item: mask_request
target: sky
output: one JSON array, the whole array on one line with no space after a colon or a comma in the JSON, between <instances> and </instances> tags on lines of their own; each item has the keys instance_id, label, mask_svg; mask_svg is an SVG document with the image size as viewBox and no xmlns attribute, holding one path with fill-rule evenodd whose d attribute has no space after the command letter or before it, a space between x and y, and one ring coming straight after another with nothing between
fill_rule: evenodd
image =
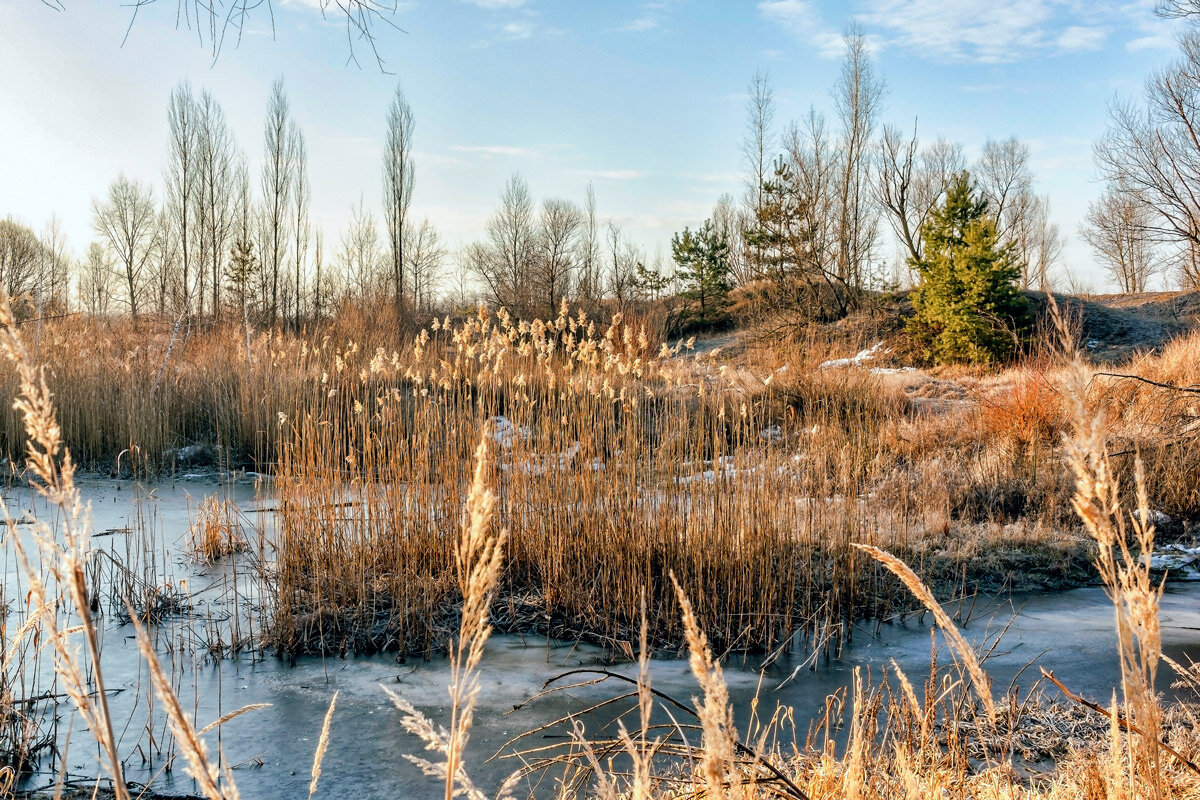
<instances>
[{"instance_id":1,"label":"sky","mask_svg":"<svg viewBox=\"0 0 1200 800\"><path fill-rule=\"evenodd\" d=\"M272 81L281 75L309 149L313 222L324 230L329 254L360 199L380 217L381 158L387 108L397 85L402 86L416 118L414 215L432 220L451 249L480 237L506 178L519 171L535 198L566 197L581 203L591 182L601 218L612 219L649 252L668 252L671 233L703 222L722 193L743 194L747 83L758 69L767 73L776 93L779 128L815 109L832 116L831 88L837 78L846 26L854 20L870 40L873 60L889 86L881 121L919 130L922 141L944 136L961 143L972 158L987 140L1016 136L1030 144L1037 191L1049 195L1052 217L1068 239L1062 263L1093 288L1104 288L1104 277L1077 231L1089 203L1100 194L1090 148L1104 131L1113 99L1139 96L1147 75L1175 59L1177 25L1153 15L1153 0L847 0L421 0L402 3L376 31L382 69L365 43L348 38L343 17L321 13L321 0L277 0L248 24L240 42L228 41L215 62L209 44L177 18L178 2L159 0L141 8L131 26L129 0L63 0L61 10L38 0L0 0L0 217L11 215L37 230L56 214L77 257L93 239L91 205L120 173L153 184L160 199L167 148L167 99L182 79L214 92L256 176L261 164L265 105Z\"/></svg>"}]
</instances>

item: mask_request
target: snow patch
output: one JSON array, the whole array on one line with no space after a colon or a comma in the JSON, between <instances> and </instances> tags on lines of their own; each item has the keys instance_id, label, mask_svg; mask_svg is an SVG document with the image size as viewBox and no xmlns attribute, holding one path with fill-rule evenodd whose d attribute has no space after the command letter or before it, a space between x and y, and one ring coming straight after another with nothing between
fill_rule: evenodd
<instances>
[{"instance_id":1,"label":"snow patch","mask_svg":"<svg viewBox=\"0 0 1200 800\"><path fill-rule=\"evenodd\" d=\"M890 352L884 349L882 340L871 347L861 351L853 357L829 360L824 362L820 365L820 369L850 367L861 367L865 362L874 359L876 356Z\"/></svg>"},{"instance_id":2,"label":"snow patch","mask_svg":"<svg viewBox=\"0 0 1200 800\"><path fill-rule=\"evenodd\" d=\"M493 440L503 448L510 449L515 442L527 442L532 437L529 428L516 426L503 415L491 417L490 421L493 426Z\"/></svg>"}]
</instances>

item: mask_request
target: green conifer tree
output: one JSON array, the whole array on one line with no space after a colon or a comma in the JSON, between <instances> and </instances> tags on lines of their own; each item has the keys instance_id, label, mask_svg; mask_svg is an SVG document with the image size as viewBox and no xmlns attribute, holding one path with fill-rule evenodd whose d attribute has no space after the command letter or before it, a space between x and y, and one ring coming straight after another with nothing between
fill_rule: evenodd
<instances>
[{"instance_id":1,"label":"green conifer tree","mask_svg":"<svg viewBox=\"0 0 1200 800\"><path fill-rule=\"evenodd\" d=\"M678 267L677 276L683 285L682 296L695 304L691 320L703 326L724 323L727 319L728 294L731 288L728 277L729 271L729 244L724 236L716 231L709 220L695 232L687 228L672 238L672 255Z\"/></svg>"},{"instance_id":2,"label":"green conifer tree","mask_svg":"<svg viewBox=\"0 0 1200 800\"><path fill-rule=\"evenodd\" d=\"M908 327L925 348L927 356L940 363L991 363L1012 357L1029 323L1029 303L1016 287L1021 272L1011 243L1000 243L994 218L989 215L987 201L974 193L968 172L964 171L950 179L943 205L933 211L921 230L925 248L922 258L909 260L922 279L912 298L916 315Z\"/></svg>"}]
</instances>

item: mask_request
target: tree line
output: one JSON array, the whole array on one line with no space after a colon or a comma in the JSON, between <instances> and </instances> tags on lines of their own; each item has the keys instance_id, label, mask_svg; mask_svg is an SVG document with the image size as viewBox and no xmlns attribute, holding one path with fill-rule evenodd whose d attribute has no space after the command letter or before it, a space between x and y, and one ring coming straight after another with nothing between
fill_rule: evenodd
<instances>
[{"instance_id":1,"label":"tree line","mask_svg":"<svg viewBox=\"0 0 1200 800\"><path fill-rule=\"evenodd\" d=\"M73 306L91 315L227 317L257 324L295 326L328 315L340 301L389 301L401 318L446 304L465 306L481 301L522 314L554 314L563 300L599 303L612 298L619 304L659 298L671 283L661 255L652 260L613 220L599 219L594 191L589 184L582 204L558 196L535 202L523 177L515 173L503 187L482 239L464 246L453 260L434 223L411 213L416 171L413 153L415 117L402 89L398 86L385 116L379 217L364 198L351 209L351 219L331 248L310 218L311 193L305 135L293 116L282 78L271 88L263 124L261 169L254 176L215 96L183 82L173 90L168 100L169 145L162 190L122 175L91 205L95 238L77 263L69 257L57 223L40 237L11 218L0 224L0 276L12 297L28 297L61 310Z\"/></svg>"},{"instance_id":2,"label":"tree line","mask_svg":"<svg viewBox=\"0 0 1200 800\"><path fill-rule=\"evenodd\" d=\"M524 315L553 315L564 301L623 306L673 295L682 302L681 318L704 326L725 320L730 290L742 286L748 302L818 317L842 316L870 290L922 284L929 225L962 175L992 222L996 244L1006 249L1018 289L1051 289L1065 239L1050 217L1049 199L1035 191L1030 146L1015 137L984 142L977 158L969 161L961 144L940 138L922 142L916 122L904 128L882 122L888 86L873 64L865 35L851 25L828 116L815 108L780 129L770 78L760 71L749 83L743 151L744 193L720 197L708 219L672 238L671 258L651 257L612 220L601 221L590 185L580 202L555 195L536 201L521 174L510 176L481 237L452 256L431 220L413 216L415 116L400 86L385 113L379 204L382 221L363 198L337 241L328 243L310 220L311 190L305 137L292 112L282 78L273 83L264 116L261 166L255 176L214 95L183 82L172 91L167 106L169 145L161 190L121 175L93 205L94 240L78 262L70 257L55 220L38 234L11 218L0 222L0 285L38 313L75 306L91 314L229 316L260 324L297 326L328 314L341 300L387 299L398 316L481 301ZM1145 291L1156 276L1174 275L1183 289L1200 286L1200 202L1192 189L1200 180L1200 35L1192 29L1181 38L1181 58L1149 78L1142 98L1113 104L1109 130L1094 148L1105 191L1091 205L1079 233L1121 291Z\"/></svg>"}]
</instances>

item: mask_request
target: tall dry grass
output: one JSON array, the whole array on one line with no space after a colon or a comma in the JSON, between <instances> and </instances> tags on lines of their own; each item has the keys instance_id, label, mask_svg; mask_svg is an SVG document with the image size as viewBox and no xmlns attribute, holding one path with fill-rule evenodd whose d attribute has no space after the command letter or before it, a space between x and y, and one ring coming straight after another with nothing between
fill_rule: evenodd
<instances>
[{"instance_id":1,"label":"tall dry grass","mask_svg":"<svg viewBox=\"0 0 1200 800\"><path fill-rule=\"evenodd\" d=\"M471 780L464 756L473 723L475 706L480 692L479 667L486 643L491 633L490 610L500 576L507 535L505 530L493 534L492 527L496 496L488 486L487 478L489 430L485 425L482 438L476 450L474 476L467 498L455 550L458 579L463 600L459 633L450 654L450 726L442 730L400 695L382 686L402 715L403 728L423 740L427 749L437 753L445 760L435 761L409 756L425 773L443 779L445 800L464 795L474 800L486 800L486 796ZM506 783L497 791L497 798L508 798L512 787Z\"/></svg>"},{"instance_id":2,"label":"tall dry grass","mask_svg":"<svg viewBox=\"0 0 1200 800\"><path fill-rule=\"evenodd\" d=\"M857 668L851 693L848 736L840 741L831 722L842 700L832 697L825 725L815 725L804 748L774 747L766 757L778 773L763 774L759 754L735 749L724 682L682 589L677 591L694 673L704 695L689 707L660 693L653 696L668 715L683 710L699 721L696 726L672 724L654 751L669 758L640 760L636 749L625 749L635 767L622 769L610 758L626 742L624 723L616 740L596 733L586 740L574 714L561 721L572 725L567 745L543 746L518 754L522 758L538 757L528 772L563 769L563 797L581 796L592 786L599 797L861 798L865 800L939 797L1022 800L1188 798L1200 793L1199 741L1193 709L1183 705L1164 706L1157 693L1161 646L1158 610L1163 585L1149 569L1154 537L1147 477L1139 458L1134 461L1134 508L1127 508L1109 449L1104 394L1097 395L1090 371L1077 361L1061 370L1065 419L1070 428L1060 466L1069 471L1074 486L1072 504L1096 546L1095 567L1113 602L1117 634L1115 653L1122 672L1121 694L1108 709L1068 692L1071 708L1049 705L1041 693L995 697L982 661L924 582L903 561L875 546L859 547L883 565L932 613L955 658L949 670L934 658L920 696L908 676L893 663L894 676L863 677ZM1021 773L1013 761L1042 730L1057 730L1075 714L1092 715L1088 736L1058 752L1052 770ZM644 730L650 729L649 676L639 673L636 706ZM1196 686L1194 671L1170 663L1187 685ZM685 740L690 729L702 733L698 752ZM604 670L574 670L616 679ZM786 709L773 720L791 718Z\"/></svg>"},{"instance_id":3,"label":"tall dry grass","mask_svg":"<svg viewBox=\"0 0 1200 800\"><path fill-rule=\"evenodd\" d=\"M423 657L447 648L461 596L453 547L453 521L471 479L474 433L481 420L493 420L497 519L509 532L508 557L498 590L498 627L590 640L632 655L638 637L642 589L646 591L650 646L676 648L684 643L670 572L686 586L710 587L693 600L696 615L717 651L784 648L799 633L825 648L837 646L848 620L871 613L882 590L878 572L848 546L851 541L904 542L904 515L883 514L865 499L883 461L877 432L890 408L856 378L830 375L756 394L708 356L698 361L677 348L654 351L645 336L618 318L607 327L565 312L553 321L528 323L484 313L459 325L438 322L402 352L340 349L321 371L319 399L301 416L279 417L283 435L277 485L282 510L276 643L283 652L394 650Z\"/></svg>"},{"instance_id":4,"label":"tall dry grass","mask_svg":"<svg viewBox=\"0 0 1200 800\"><path fill-rule=\"evenodd\" d=\"M91 550L91 514L75 483L75 465L66 446L44 370L36 364L20 335L6 297L0 296L0 352L10 364L19 386L12 408L20 416L26 436L25 477L52 510L56 525L45 519L33 520L29 531L35 550L29 551L2 499L0 509L7 524L7 540L15 553L28 587L26 618L5 655L5 668L27 634L34 633L52 653L56 685L83 718L100 754L100 760L109 777L112 796L118 800L129 800L132 791L124 778L124 755L120 753L102 668L100 637L95 611L99 589L89 582ZM209 800L232 800L239 797L227 765L222 776L208 753L201 735L259 706L249 706L226 715L200 730L184 711L170 680L161 667L149 637L130 608L140 650L149 667L155 693L166 710L170 726L186 760L189 773ZM10 770L0 782L6 793L12 790L17 775ZM54 795L62 796L61 773Z\"/></svg>"},{"instance_id":5,"label":"tall dry grass","mask_svg":"<svg viewBox=\"0 0 1200 800\"><path fill-rule=\"evenodd\" d=\"M643 719L637 739L622 727L614 743L595 742L573 727L571 740L604 796L794 797L1184 798L1199 791L1188 761L1200 748L1193 729L1171 724L1155 693L1160 647L1157 617L1159 591L1143 555L1153 548L1151 493L1174 485L1132 466L1139 513L1127 515L1121 501L1122 474L1106 444L1115 431L1143 436L1126 391L1176 411L1177 452L1190 452L1188 408L1171 387L1099 381L1078 366L1056 377L1070 392L1073 438L1062 454L1074 475L1073 504L1096 543L1098 569L1114 600L1123 683L1108 741L1070 752L1045 780L1022 780L1007 766L1015 727L1029 710L1028 698L993 698L984 668L924 582L883 546L910 546L907 517L928 505L877 494L904 459L889 438L901 422L917 425L903 398L856 374L763 379L652 349L637 329L566 317L530 325L502 316L433 327L401 352L270 338L263 343L291 387L246 415L279 450L282 522L275 635L281 647L390 647L415 654L447 647L453 667L451 727L445 732L400 701L407 725L442 756L425 766L444 780L445 796L480 796L464 757L477 698L480 657L494 623L582 635L643 658L635 699ZM848 739L816 734L803 749L766 748L768 729L743 742L735 732L719 659L732 647L780 648L801 632L819 644L889 591L873 564L877 558L932 612L955 652L957 667L933 667L919 695L908 675L857 676L850 699ZM0 348L13 364L31 483L59 511L60 529L36 525L31 552L9 531L30 588L30 615L9 646L15 653L35 630L51 649L57 676L95 737L118 798L128 796L105 697L89 579L89 525L49 388L0 303ZM201 729L185 711L141 626L138 643L188 769L207 798L237 797L232 773L206 749L204 733L252 709L240 709ZM693 725L653 723L647 653L681 643L687 648L701 691ZM336 707L330 703L313 764L310 796L317 791ZM636 767L623 776L603 754L626 752ZM939 444L908 441L910 455ZM1188 369L1164 356L1162 370ZM480 420L490 420L482 445L477 438ZM672 744L691 731L699 740Z\"/></svg>"}]
</instances>

